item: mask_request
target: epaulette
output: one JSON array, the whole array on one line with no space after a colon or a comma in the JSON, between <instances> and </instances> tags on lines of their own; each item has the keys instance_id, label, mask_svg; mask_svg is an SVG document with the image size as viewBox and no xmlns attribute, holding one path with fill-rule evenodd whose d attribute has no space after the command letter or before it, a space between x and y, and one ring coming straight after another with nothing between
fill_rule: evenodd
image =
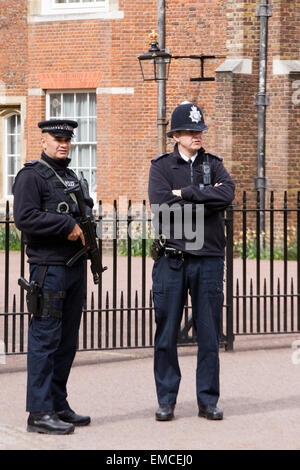
<instances>
[{"instance_id":1,"label":"epaulette","mask_svg":"<svg viewBox=\"0 0 300 470\"><path fill-rule=\"evenodd\" d=\"M29 161L24 164L24 168L31 168L35 171L42 177L46 179L49 179L52 175L53 177L53 173L52 169L47 167L46 165L42 164L40 160L32 160L30 161Z\"/></svg>"},{"instance_id":2,"label":"epaulette","mask_svg":"<svg viewBox=\"0 0 300 470\"><path fill-rule=\"evenodd\" d=\"M215 158L220 161L223 161L223 158L220 157L209 153L205 153L206 156L207 154L207 156Z\"/></svg>"},{"instance_id":3,"label":"epaulette","mask_svg":"<svg viewBox=\"0 0 300 470\"><path fill-rule=\"evenodd\" d=\"M26 167L28 167L36 164L36 162L37 164L39 160L32 160L27 162L23 165Z\"/></svg>"},{"instance_id":4,"label":"epaulette","mask_svg":"<svg viewBox=\"0 0 300 470\"><path fill-rule=\"evenodd\" d=\"M169 153L166 153L162 154L155 158L150 161L153 162L160 160L158 159L160 159L169 155Z\"/></svg>"}]
</instances>

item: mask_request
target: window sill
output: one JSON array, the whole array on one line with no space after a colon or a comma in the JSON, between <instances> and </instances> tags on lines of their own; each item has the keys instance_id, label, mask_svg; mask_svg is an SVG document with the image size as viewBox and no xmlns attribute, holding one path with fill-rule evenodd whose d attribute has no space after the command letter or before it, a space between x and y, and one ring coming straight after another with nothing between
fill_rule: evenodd
<instances>
[{"instance_id":1,"label":"window sill","mask_svg":"<svg viewBox=\"0 0 300 470\"><path fill-rule=\"evenodd\" d=\"M63 13L51 14L37 15L33 15L29 17L29 23L50 22L66 21L79 20L85 20L102 19L107 20L124 19L124 11L107 11L109 12L100 11L96 12L74 13L66 13L68 12Z\"/></svg>"}]
</instances>

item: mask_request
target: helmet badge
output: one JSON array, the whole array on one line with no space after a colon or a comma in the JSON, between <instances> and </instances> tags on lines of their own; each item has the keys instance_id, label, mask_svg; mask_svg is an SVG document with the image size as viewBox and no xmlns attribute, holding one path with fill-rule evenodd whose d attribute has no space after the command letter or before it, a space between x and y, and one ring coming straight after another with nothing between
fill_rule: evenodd
<instances>
[{"instance_id":1,"label":"helmet badge","mask_svg":"<svg viewBox=\"0 0 300 470\"><path fill-rule=\"evenodd\" d=\"M202 117L200 112L197 108L196 106L192 106L191 109L190 114L189 116L193 123L194 122L198 123L200 122Z\"/></svg>"}]
</instances>

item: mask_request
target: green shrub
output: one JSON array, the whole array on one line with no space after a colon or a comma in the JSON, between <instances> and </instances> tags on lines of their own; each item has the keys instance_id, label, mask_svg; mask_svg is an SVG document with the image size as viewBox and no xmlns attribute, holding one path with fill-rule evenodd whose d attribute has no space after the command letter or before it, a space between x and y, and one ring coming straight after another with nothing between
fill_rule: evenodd
<instances>
[{"instance_id":1,"label":"green shrub","mask_svg":"<svg viewBox=\"0 0 300 470\"><path fill-rule=\"evenodd\" d=\"M136 256L134 257L142 256L143 235L142 234L141 226L138 222L136 223L132 223L131 228L131 256ZM119 229L119 236L117 244L118 246L118 254L122 256L128 256L128 251L127 230L127 226L123 225L123 230ZM149 231L146 235L146 256L149 256L150 247L153 242L153 237L152 239L151 235Z\"/></svg>"},{"instance_id":2,"label":"green shrub","mask_svg":"<svg viewBox=\"0 0 300 470\"><path fill-rule=\"evenodd\" d=\"M18 230L13 224L9 224L9 250L15 251L19 251L21 248L21 234ZM5 224L1 224L0 231L0 250L5 250L6 235L5 232Z\"/></svg>"},{"instance_id":3,"label":"green shrub","mask_svg":"<svg viewBox=\"0 0 300 470\"><path fill-rule=\"evenodd\" d=\"M261 242L260 250L260 259L270 259L271 248L270 243L270 236L262 232L258 238L255 230L247 229L246 236L246 257L249 259L256 259L257 251L257 239ZM297 260L297 235L295 227L289 227L287 230L287 260ZM280 260L284 259L284 247L283 232L279 235L274 234L273 253L273 260ZM243 258L243 234L241 231L238 237L235 238L234 243L234 257Z\"/></svg>"}]
</instances>

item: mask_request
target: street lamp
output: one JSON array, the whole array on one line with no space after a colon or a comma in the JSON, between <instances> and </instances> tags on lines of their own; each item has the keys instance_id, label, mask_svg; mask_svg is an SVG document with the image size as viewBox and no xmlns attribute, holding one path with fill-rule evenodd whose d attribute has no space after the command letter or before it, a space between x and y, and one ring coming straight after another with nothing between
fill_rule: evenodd
<instances>
[{"instance_id":1,"label":"street lamp","mask_svg":"<svg viewBox=\"0 0 300 470\"><path fill-rule=\"evenodd\" d=\"M159 49L158 42L158 37L157 32L153 31L149 36L150 42L150 48L148 52L139 56L138 59L140 64L142 75L144 81L167 81L169 74L169 68L171 60L171 55L167 52ZM165 67L160 67L161 65L165 65Z\"/></svg>"},{"instance_id":2,"label":"street lamp","mask_svg":"<svg viewBox=\"0 0 300 470\"><path fill-rule=\"evenodd\" d=\"M172 55L165 50L161 50L158 45L158 34L153 30L149 36L150 40L150 48L148 52L139 56L138 59L140 64L142 75L144 81L167 81L169 77L169 71L171 59L185 59L200 60L200 77L190 78L190 81L214 81L215 77L204 77L204 62L208 59L223 58L226 56L220 55L203 55L205 54L197 55ZM160 65L164 65L164 67L160 67Z\"/></svg>"},{"instance_id":3,"label":"street lamp","mask_svg":"<svg viewBox=\"0 0 300 470\"><path fill-rule=\"evenodd\" d=\"M164 28L160 25L164 24L164 20L160 19L158 25L160 32L160 49L158 42L158 34L153 30L149 36L150 42L150 48L147 53L140 55L138 58L141 69L142 75L144 81L155 81L158 85L158 90L157 94L158 98L157 105L157 122L158 154L166 153L166 128L167 124L166 113L166 83L168 79L171 59L185 59L200 60L200 77L194 78L190 78L190 81L214 81L215 77L204 77L204 61L207 59L221 58L226 56L206 55L200 54L202 55L173 56L164 48L165 40ZM160 1L158 5L162 5ZM158 11L162 11L160 7Z\"/></svg>"}]
</instances>

